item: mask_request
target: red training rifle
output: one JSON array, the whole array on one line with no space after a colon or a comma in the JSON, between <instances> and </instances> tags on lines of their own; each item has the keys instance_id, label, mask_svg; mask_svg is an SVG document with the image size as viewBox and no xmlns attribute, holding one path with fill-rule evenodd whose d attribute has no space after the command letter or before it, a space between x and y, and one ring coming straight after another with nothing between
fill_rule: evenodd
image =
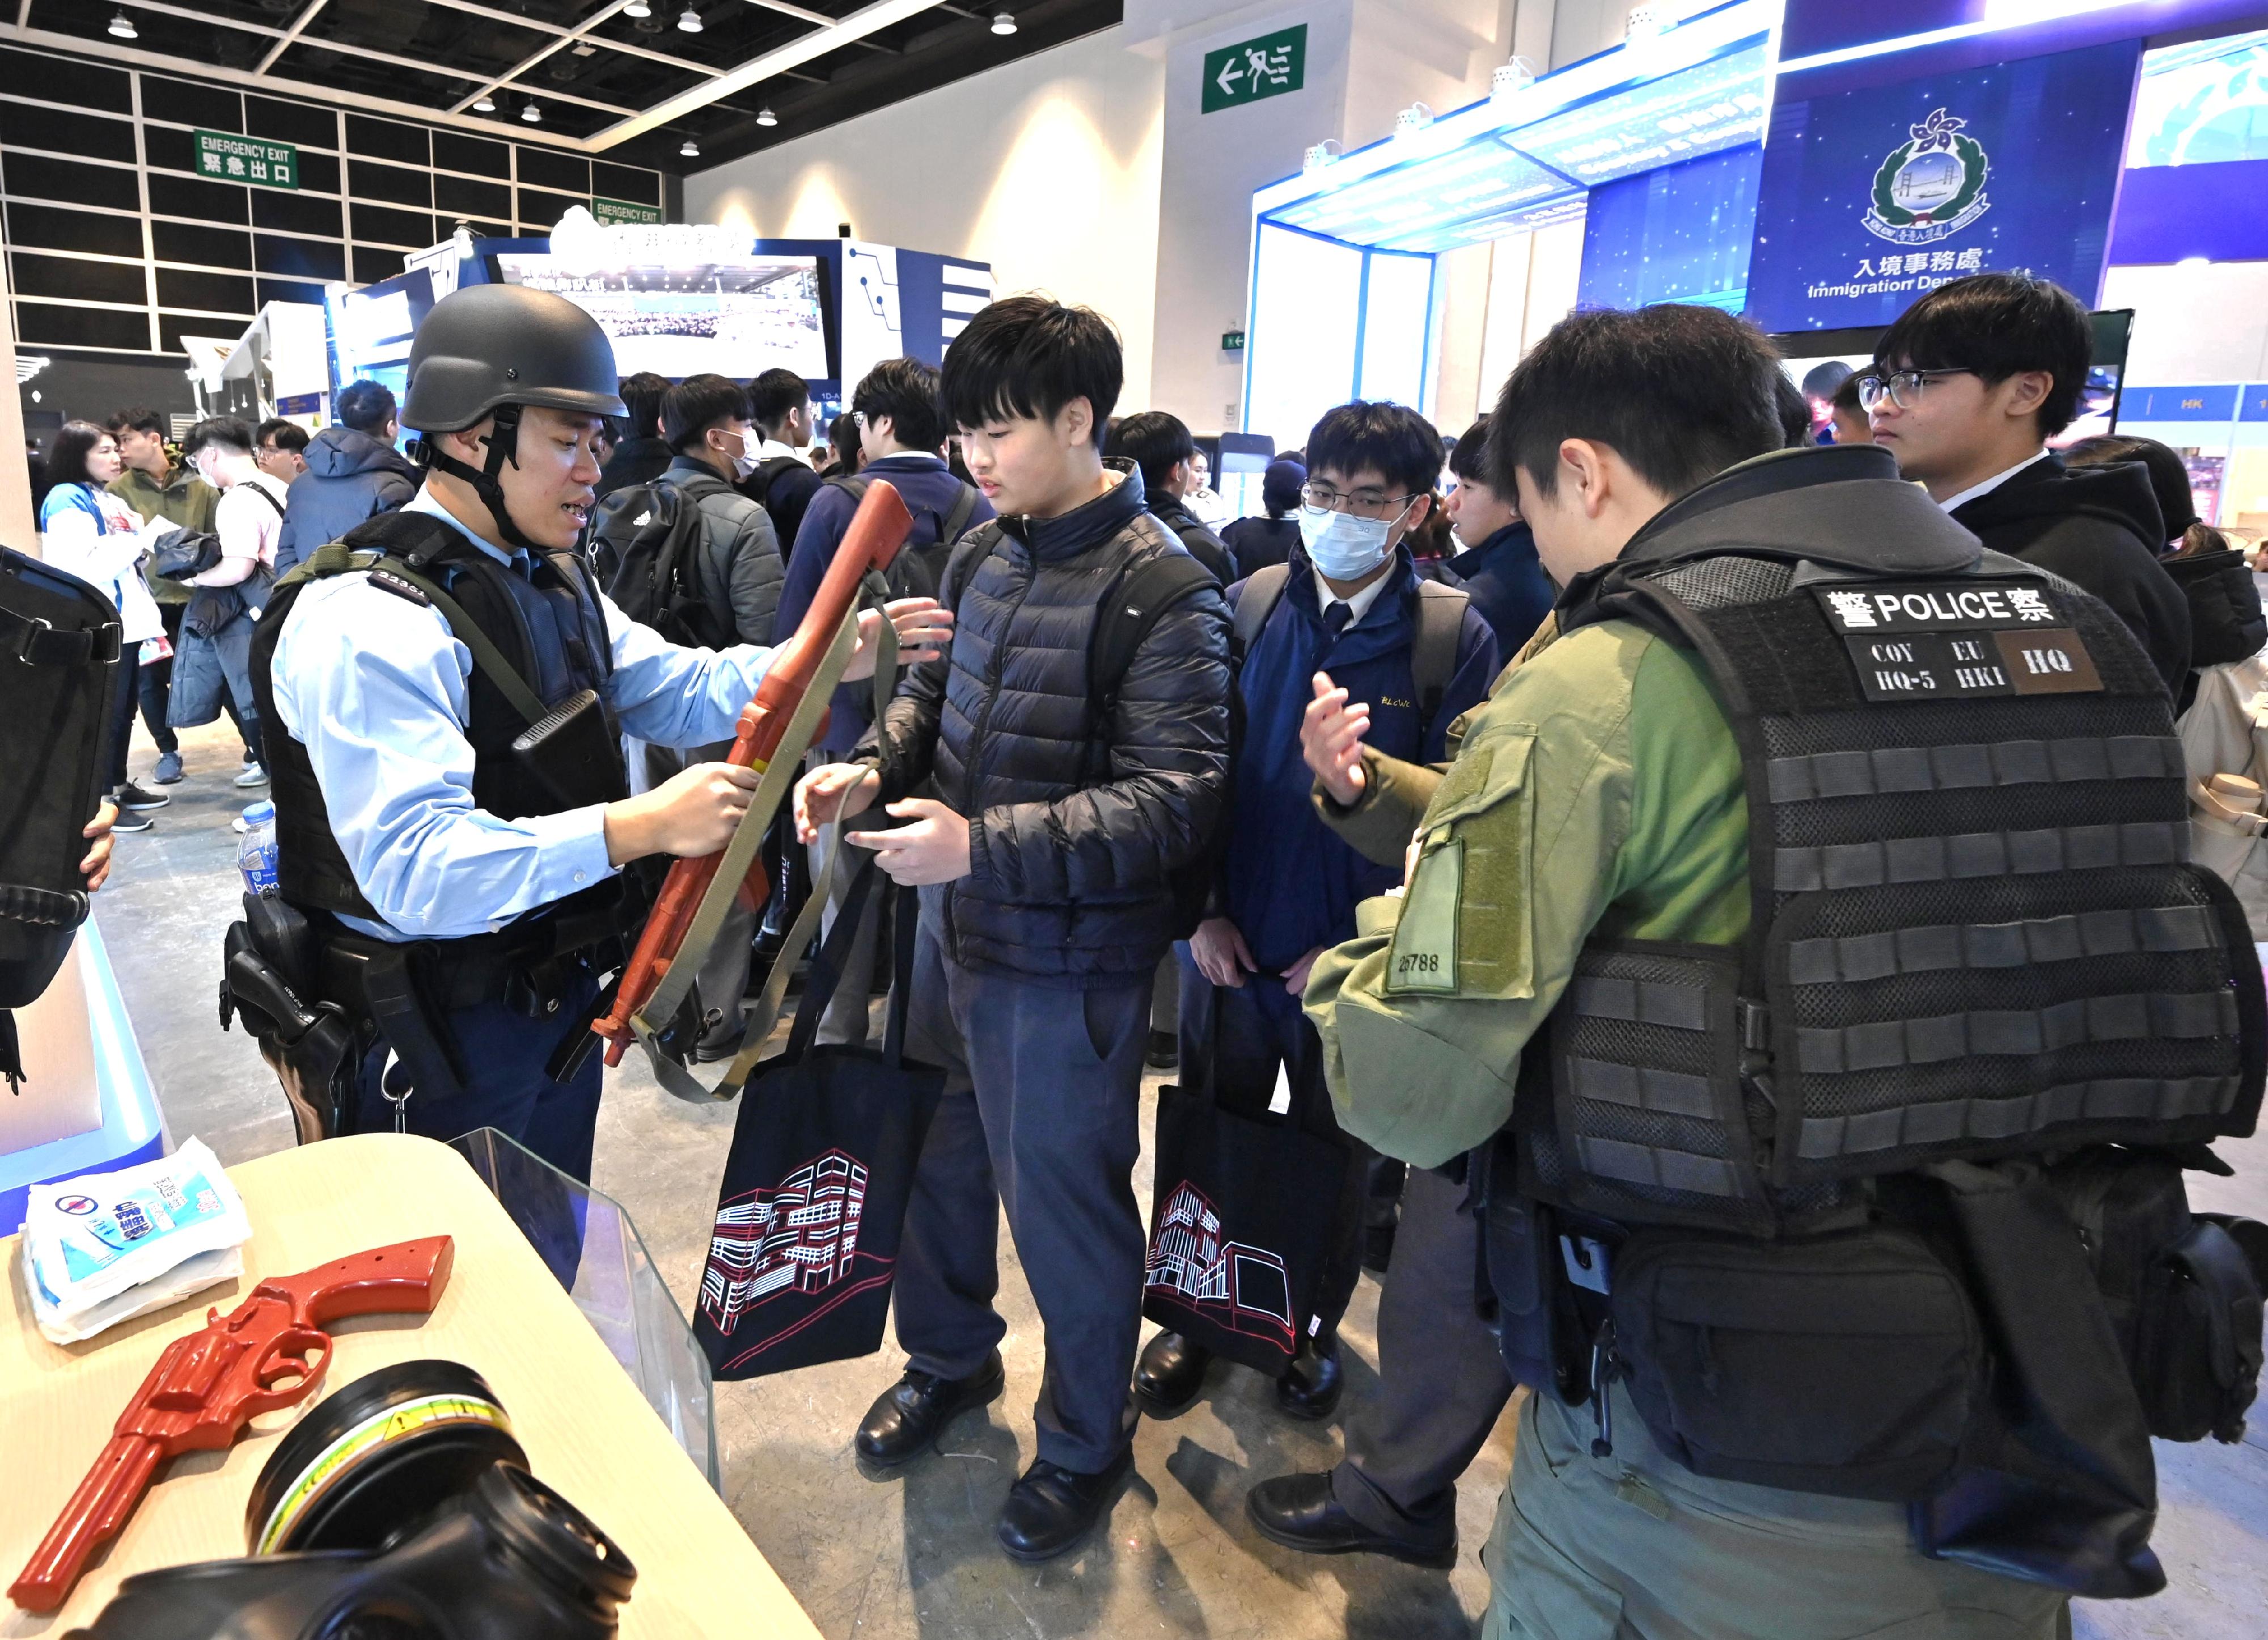
<instances>
[{"instance_id":1,"label":"red training rifle","mask_svg":"<svg viewBox=\"0 0 2268 1640\"><path fill-rule=\"evenodd\" d=\"M911 530L912 517L893 485L879 477L871 481L809 609L793 635L777 649L751 703L742 710L727 762L763 772L778 755L787 728L854 607L865 574L887 569ZM607 1040L606 1064L617 1066L636 1035L631 1022L650 1000L676 958L694 917L718 868L723 853L674 861L630 961L622 972L611 1011L591 1028ZM737 896L750 912L761 910L770 886L760 858L751 863ZM758 827L770 824L770 814L752 816Z\"/></svg>"}]
</instances>

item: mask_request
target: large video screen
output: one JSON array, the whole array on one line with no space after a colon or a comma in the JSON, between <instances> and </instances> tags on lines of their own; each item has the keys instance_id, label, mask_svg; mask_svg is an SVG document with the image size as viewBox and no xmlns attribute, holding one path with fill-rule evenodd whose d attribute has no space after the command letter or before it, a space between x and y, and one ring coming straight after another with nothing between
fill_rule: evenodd
<instances>
[{"instance_id":1,"label":"large video screen","mask_svg":"<svg viewBox=\"0 0 2268 1640\"><path fill-rule=\"evenodd\" d=\"M1810 408L1815 440L1828 443L1832 395L1848 376L1870 366L1881 328L1784 333L1771 338L1782 352L1782 369L1803 393ZM2094 334L2093 358L2075 417L2070 425L2047 440L2051 447L2062 448L2081 439L2114 432L2133 316L2132 309L2098 311L2091 315Z\"/></svg>"},{"instance_id":2,"label":"large video screen","mask_svg":"<svg viewBox=\"0 0 2268 1640\"><path fill-rule=\"evenodd\" d=\"M549 255L503 253L493 258L504 282L555 292L588 311L611 338L621 374L650 371L677 379L708 371L744 381L767 369L784 366L811 380L829 376L817 260L807 256L753 256L710 262L571 270Z\"/></svg>"}]
</instances>

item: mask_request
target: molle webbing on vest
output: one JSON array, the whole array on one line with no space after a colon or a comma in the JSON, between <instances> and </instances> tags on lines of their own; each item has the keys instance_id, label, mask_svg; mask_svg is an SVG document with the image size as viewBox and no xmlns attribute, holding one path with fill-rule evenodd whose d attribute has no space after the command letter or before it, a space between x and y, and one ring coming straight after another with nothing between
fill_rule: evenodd
<instances>
[{"instance_id":1,"label":"molle webbing on vest","mask_svg":"<svg viewBox=\"0 0 2268 1640\"><path fill-rule=\"evenodd\" d=\"M1683 949L1594 943L1552 1019L1552 1097L1520 1120L1532 1179L1546 1196L1624 1220L1767 1230L1802 1223L1847 1182L1951 1159L1981 1160L2105 1141L2172 1145L2250 1131L2261 1098L2264 1010L2258 966L2241 914L2219 881L2189 865L2184 763L2156 674L2123 624L2091 595L2036 572L1868 581L1756 558L1719 558L1616 572L1599 602L1689 647L1705 669L1739 739L1747 772L1754 913L1748 945L1711 965ZM1746 1085L1720 1086L1728 1062L1746 1069Z\"/></svg>"}]
</instances>

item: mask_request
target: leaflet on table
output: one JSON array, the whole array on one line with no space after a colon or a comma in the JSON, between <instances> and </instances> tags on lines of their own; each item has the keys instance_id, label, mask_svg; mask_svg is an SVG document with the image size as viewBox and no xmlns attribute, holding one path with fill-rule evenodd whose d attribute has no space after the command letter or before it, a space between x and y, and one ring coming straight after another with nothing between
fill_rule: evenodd
<instances>
[{"instance_id":1,"label":"leaflet on table","mask_svg":"<svg viewBox=\"0 0 2268 1640\"><path fill-rule=\"evenodd\" d=\"M82 1313L167 1274L202 1254L239 1246L252 1233L242 1201L207 1145L192 1138L173 1156L106 1174L80 1176L55 1185L34 1186L29 1194L24 1235L27 1269L57 1309L67 1314Z\"/></svg>"}]
</instances>

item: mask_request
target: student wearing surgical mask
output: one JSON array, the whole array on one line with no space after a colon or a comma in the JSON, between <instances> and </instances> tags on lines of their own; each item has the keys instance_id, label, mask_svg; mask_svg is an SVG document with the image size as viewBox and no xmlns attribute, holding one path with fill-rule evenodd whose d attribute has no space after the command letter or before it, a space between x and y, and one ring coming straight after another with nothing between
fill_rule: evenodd
<instances>
[{"instance_id":1,"label":"student wearing surgical mask","mask_svg":"<svg viewBox=\"0 0 2268 1640\"><path fill-rule=\"evenodd\" d=\"M764 507L732 487L757 467L760 435L751 423L747 393L737 382L720 375L703 373L669 388L662 399L659 420L674 458L657 482L697 506L703 522L700 549L694 556L690 585L739 644L771 645L785 570L771 518ZM704 1060L738 1052L742 1026L740 1003L751 957L755 918L736 905L696 986L705 1025L696 1053ZM730 742L695 749L645 745L641 767L634 760L633 779L652 790L691 765L723 759Z\"/></svg>"},{"instance_id":2,"label":"student wearing surgical mask","mask_svg":"<svg viewBox=\"0 0 2268 1640\"><path fill-rule=\"evenodd\" d=\"M1273 1400L1285 1416L1320 1421L1335 1412L1343 1387L1336 1330L1359 1280L1370 1152L1339 1133L1325 1082L1321 1041L1301 1011L1301 997L1318 954L1351 935L1357 904L1399 881L1399 865L1366 860L1328 828L1314 805L1314 779L1300 750L1301 720L1312 699L1327 692L1417 761L1442 757L1448 724L1480 700L1497 669L1497 643L1462 591L1419 579L1405 537L1428 513L1442 449L1433 428L1412 410L1385 403L1353 403L1329 410L1309 435L1307 478L1296 513L1302 539L1285 564L1261 568L1228 590L1244 727L1229 782L1230 810L1215 906L1182 949L1178 1048L1182 1092L1249 1118L1277 1109L1304 1132L1331 1141L1329 1174L1288 1183L1327 1226L1322 1273L1294 1323L1298 1348L1277 1378ZM1137 1363L1136 1396L1150 1414L1170 1417L1202 1393L1212 1356L1198 1340L1169 1330L1152 1336ZM1214 1204L1231 1227L1255 1208L1228 1191Z\"/></svg>"}]
</instances>

